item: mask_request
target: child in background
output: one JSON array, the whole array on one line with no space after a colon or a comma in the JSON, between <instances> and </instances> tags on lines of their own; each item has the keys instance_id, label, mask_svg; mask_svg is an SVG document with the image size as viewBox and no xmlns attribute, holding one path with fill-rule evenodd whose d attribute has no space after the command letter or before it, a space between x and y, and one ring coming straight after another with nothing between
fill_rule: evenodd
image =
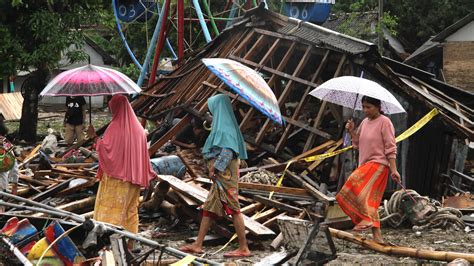
<instances>
[{"instance_id":1,"label":"child in background","mask_svg":"<svg viewBox=\"0 0 474 266\"><path fill-rule=\"evenodd\" d=\"M7 171L0 172L0 191L6 191L8 187L9 182L13 183L11 192L16 195L17 194L18 172L18 164L15 158L13 168ZM0 118L0 145L5 151L9 151L13 146L7 139L6 137L8 130L5 125L2 118ZM0 213L4 213L4 207L0 205ZM14 151L10 151L12 153ZM1 196L0 199L1 201Z\"/></svg>"}]
</instances>

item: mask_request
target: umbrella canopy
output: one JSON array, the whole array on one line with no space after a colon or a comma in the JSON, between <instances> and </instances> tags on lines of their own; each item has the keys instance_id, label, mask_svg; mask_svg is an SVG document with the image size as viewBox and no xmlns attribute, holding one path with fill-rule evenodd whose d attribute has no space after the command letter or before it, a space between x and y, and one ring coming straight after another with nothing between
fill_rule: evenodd
<instances>
[{"instance_id":1,"label":"umbrella canopy","mask_svg":"<svg viewBox=\"0 0 474 266\"><path fill-rule=\"evenodd\" d=\"M310 95L314 96L322 100L357 110L362 110L362 105L361 100L362 96L368 96L377 99L381 101L381 108L383 112L387 114L404 113L406 112L396 98L386 89L377 83L367 79L351 76L343 76L331 79L325 82L310 92Z\"/></svg>"},{"instance_id":2,"label":"umbrella canopy","mask_svg":"<svg viewBox=\"0 0 474 266\"><path fill-rule=\"evenodd\" d=\"M207 58L202 60L205 65L227 85L235 92L242 97L254 107L271 119L279 124L283 124L283 120L279 108L278 102L272 90L261 76L254 70L238 62L229 59L217 58Z\"/></svg>"},{"instance_id":3,"label":"umbrella canopy","mask_svg":"<svg viewBox=\"0 0 474 266\"><path fill-rule=\"evenodd\" d=\"M132 94L141 92L140 87L125 75L115 70L108 68L96 66L89 64L85 66L76 68L63 72L50 81L40 94L42 96L96 96L103 95L126 94Z\"/></svg>"}]
</instances>

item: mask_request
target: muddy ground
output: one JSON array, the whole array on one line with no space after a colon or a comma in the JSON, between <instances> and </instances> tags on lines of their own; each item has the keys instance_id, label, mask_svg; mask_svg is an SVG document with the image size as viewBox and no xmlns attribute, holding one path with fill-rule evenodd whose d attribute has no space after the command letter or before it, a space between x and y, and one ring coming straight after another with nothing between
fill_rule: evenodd
<instances>
[{"instance_id":1,"label":"muddy ground","mask_svg":"<svg viewBox=\"0 0 474 266\"><path fill-rule=\"evenodd\" d=\"M465 253L474 253L474 230L469 233L455 231L446 231L438 229L424 231L419 237L410 228L400 229L383 228L383 233L386 241L401 246L431 250L460 252ZM352 264L363 264L367 265L378 264L438 264L444 262L429 261L406 257L388 256L364 248L355 244L334 238L337 251L337 258L327 264L331 265ZM167 221L162 219L162 224L155 221L148 221L142 225L142 234L171 247L178 248L184 244L186 239L197 235L198 225L191 222L182 223L171 229ZM223 258L224 253L237 247L236 240L226 249L216 254L212 254L222 247L225 242L220 242L219 244L205 247L207 253L206 258L219 262L227 262L231 264L248 265L256 264L264 258L281 250L275 251L270 248L271 240L263 241L251 240L250 247L253 253L252 257L246 259L232 260ZM44 136L48 127L55 129L58 135L62 130L62 121L64 113L59 110L49 110L40 113L40 119L38 125L38 134ZM110 119L110 113L105 109L93 111L93 123L96 129L106 124ZM11 131L18 129L19 121L6 123ZM159 253L149 256L149 261L158 260ZM163 259L173 258L165 255ZM369 238L371 234L362 234ZM152 125L148 125L151 131ZM153 265L152 262L146 265Z\"/></svg>"},{"instance_id":2,"label":"muddy ground","mask_svg":"<svg viewBox=\"0 0 474 266\"><path fill-rule=\"evenodd\" d=\"M409 228L398 229L388 228L383 228L384 239L394 245L430 250L460 252L461 253L474 253L474 232L467 233L462 231L448 231L439 229L435 229L424 231L418 236ZM333 240L337 249L337 258L326 265L356 264L375 265L386 264L441 264L446 262L434 261L430 261L407 257L391 256L382 254L372 251L350 242L334 238ZM251 240L250 247L253 253L252 257L244 259L227 259L223 257L224 253L237 247L236 240L226 249L216 254L212 254L223 246L223 242L205 247L206 254L205 258L211 259L218 262L242 265L251 265L259 263L264 258L281 250L275 251L270 248L271 240L265 241ZM154 223L142 228L144 231L142 234L172 247L177 248L187 243L184 241L189 238L197 235L198 225L194 223L184 223L172 229L167 229L166 226L160 226ZM372 236L367 232L359 235L369 238ZM150 256L150 261L154 258ZM162 258L170 258L166 256ZM158 254L154 256L157 258Z\"/></svg>"}]
</instances>

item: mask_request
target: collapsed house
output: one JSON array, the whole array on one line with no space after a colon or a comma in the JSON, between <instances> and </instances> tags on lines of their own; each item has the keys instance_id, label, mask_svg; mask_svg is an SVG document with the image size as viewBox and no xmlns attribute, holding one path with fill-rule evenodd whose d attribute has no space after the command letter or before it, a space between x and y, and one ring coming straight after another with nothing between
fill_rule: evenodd
<instances>
[{"instance_id":1,"label":"collapsed house","mask_svg":"<svg viewBox=\"0 0 474 266\"><path fill-rule=\"evenodd\" d=\"M435 107L441 113L415 135L399 144L398 164L405 184L424 195L439 196L442 191L440 175L456 167L462 171L459 161L465 160L467 150L465 142L474 140L473 127L473 110L463 102L468 100L462 92L451 94L452 86L435 79L432 74L380 56L375 45L322 27L280 15L259 7L248 12L242 19L197 53L190 55L180 67L143 92L133 103L137 116L157 122L171 112L182 111L182 120L150 146L150 155L154 153L189 123L193 116L205 115L207 98L217 93L229 94L235 106L237 118L252 155L248 161L248 165L261 165L263 157L275 157L279 162L267 167L275 171L282 171L287 161L340 148L344 122L349 118L350 112L330 103L320 101L308 94L313 89L326 80L343 75L363 76L377 82L392 92L407 110L407 114L391 116L398 135ZM202 64L201 59L209 57L228 58L242 63L258 71L265 78L277 97L286 125L281 127L273 123L251 107L242 99L227 90L224 83ZM299 165L298 173L318 183L334 184L355 167L351 154L347 153L324 161L317 161L308 165ZM329 190L335 191L338 186L332 185Z\"/></svg>"},{"instance_id":2,"label":"collapsed house","mask_svg":"<svg viewBox=\"0 0 474 266\"><path fill-rule=\"evenodd\" d=\"M408 57L404 62L434 74L439 79L454 85L460 89L469 92L471 98L470 102L474 102L474 77L472 74L474 67L473 61L474 55L472 51L474 38L474 11L443 30L428 40Z\"/></svg>"},{"instance_id":3,"label":"collapsed house","mask_svg":"<svg viewBox=\"0 0 474 266\"><path fill-rule=\"evenodd\" d=\"M466 157L466 140L473 141L473 112L462 92L453 91L450 85L437 80L431 74L379 55L374 45L321 27L282 16L260 7L248 12L242 19L197 53L190 55L181 66L139 95L132 103L137 115L148 120L161 122L151 136L157 136L149 148L153 163L165 158L169 153L160 149L195 117L205 117L207 99L218 92L231 96L240 126L248 145L249 154L248 167L239 169L242 177L239 183L241 210L251 240L273 240L271 245L275 250L285 241L296 249L301 248L295 258L296 263L308 256L312 247L320 252L311 260L322 263L335 257L335 249L331 235L368 246L375 245L377 251L390 250L390 254L407 255L400 250L409 250L410 256L418 256L420 250L377 245L367 240L328 227L341 228L346 220L341 220L334 201L334 192L356 164L351 152L308 163L297 161L308 156L336 151L341 148L344 123L351 115L350 111L310 96L309 92L323 82L334 77L346 75L362 76L376 81L391 91L404 106L409 114L391 116L398 135L416 122L433 108L437 108L440 113L414 135L399 144L398 164L406 185L423 195L438 196L445 192L443 175L453 168L460 170ZM142 263L149 255L163 252L182 259L186 254L145 237L132 234L114 227L107 228L105 236L99 237L100 223L86 229L86 217L91 217L97 184L95 163L98 159L89 150L82 148L78 151L88 158L87 163L46 163L47 169L35 168L34 173L22 168L40 155L37 148L23 158L20 169L20 181L26 184L18 194L30 197L33 202L20 199L23 205L7 203L10 208L4 216L17 224L27 224L14 217L26 217L39 229L51 218L42 217L44 213L61 217L61 223L68 231L77 226L82 237L71 237L85 257L94 257L99 249L111 242L113 254L102 254L104 258L114 257L117 263ZM176 153L187 171L183 174L181 165L173 176L161 173L159 165L155 169L161 181L154 191L149 190L144 193L144 204L185 221L187 217L199 221L198 207L205 201L211 181L207 179L205 164L195 151L182 149ZM233 59L255 69L262 74L277 96L286 123L284 127L274 124L239 97L227 90L226 85L202 64L201 58L216 57ZM149 247L133 257L126 252L124 238L134 239ZM212 225L213 231L226 240L234 235L228 223L220 222ZM459 257L460 253L453 254L436 252L427 258L449 260ZM2 238L9 248L25 249L25 241L10 243ZM181 119L169 129L164 126L169 117ZM85 245L85 233L97 238L91 246ZM286 175L283 187L274 186L281 173ZM31 250L22 250L14 254L26 254L33 261ZM146 217L142 212L140 221L156 219L153 215ZM43 233L32 230L32 239ZM215 263L206 259L196 258L202 263ZM474 262L473 254L466 254L466 258ZM295 162L285 171L289 160ZM74 222L67 225L66 218Z\"/></svg>"}]
</instances>

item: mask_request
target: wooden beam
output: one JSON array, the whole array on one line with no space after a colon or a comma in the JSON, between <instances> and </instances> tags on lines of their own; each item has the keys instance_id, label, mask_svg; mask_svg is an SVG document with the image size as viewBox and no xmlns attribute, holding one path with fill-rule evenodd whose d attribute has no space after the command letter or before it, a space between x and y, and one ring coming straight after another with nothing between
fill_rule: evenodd
<instances>
[{"instance_id":1,"label":"wooden beam","mask_svg":"<svg viewBox=\"0 0 474 266\"><path fill-rule=\"evenodd\" d=\"M171 186L174 189L179 192L189 196L200 203L204 203L207 197L209 192L205 189L195 186L193 186L173 176L163 175L158 175L158 179L169 182ZM259 223L251 219L245 215L242 215L244 219L246 228L253 234L259 236L265 236L274 235L275 233L270 229L265 227Z\"/></svg>"},{"instance_id":2,"label":"wooden beam","mask_svg":"<svg viewBox=\"0 0 474 266\"><path fill-rule=\"evenodd\" d=\"M249 59L253 57L258 51L262 49L263 45L263 42L267 40L264 39L266 39L264 35L260 35L257 39L257 41L253 43L251 49L247 52L243 58L245 59Z\"/></svg>"},{"instance_id":3,"label":"wooden beam","mask_svg":"<svg viewBox=\"0 0 474 266\"><path fill-rule=\"evenodd\" d=\"M298 116L299 117L304 105L306 104L309 93L315 87L309 86L307 86L304 94L303 97L294 112L292 116L292 120L298 120ZM312 77L311 82L315 82L319 79L322 72L328 61L330 50L326 50L326 51L316 71ZM277 145L276 144L276 148L275 152L277 153L281 151L286 143L288 136L291 131L293 126L292 124L288 124Z\"/></svg>"},{"instance_id":4,"label":"wooden beam","mask_svg":"<svg viewBox=\"0 0 474 266\"><path fill-rule=\"evenodd\" d=\"M329 197L324 194L311 185L300 177L294 173L290 171L287 171L286 173L287 175L297 179L301 182L303 188L307 190L312 196L319 200L323 201L323 202L328 204L332 204L335 202L335 198L333 197Z\"/></svg>"},{"instance_id":5,"label":"wooden beam","mask_svg":"<svg viewBox=\"0 0 474 266\"><path fill-rule=\"evenodd\" d=\"M285 55L280 62L277 68L278 70L282 70L286 65L291 58L296 46L296 43L292 43L290 47L287 51ZM247 113L243 119L240 125L240 128L244 128L251 119L253 116L255 112L254 108L252 107ZM246 62L250 62L254 68L260 69L261 68L265 66L263 64L253 63L252 61L236 57L236 60L242 60ZM271 88L277 79L277 76L273 74L268 83L268 84Z\"/></svg>"},{"instance_id":6,"label":"wooden beam","mask_svg":"<svg viewBox=\"0 0 474 266\"><path fill-rule=\"evenodd\" d=\"M262 203L258 202L251 204L245 207L241 208L241 213L246 214L255 213L253 212L257 211L261 210L264 206Z\"/></svg>"},{"instance_id":7,"label":"wooden beam","mask_svg":"<svg viewBox=\"0 0 474 266\"><path fill-rule=\"evenodd\" d=\"M308 196L310 195L305 189L288 187L277 187L273 185L258 184L254 183L239 182L239 189L256 190L272 192L284 193L294 195L299 195Z\"/></svg>"},{"instance_id":8,"label":"wooden beam","mask_svg":"<svg viewBox=\"0 0 474 266\"><path fill-rule=\"evenodd\" d=\"M262 224L265 226L270 227L274 225L276 223L277 219L283 216L287 215L287 213L285 212L282 213L269 219Z\"/></svg>"},{"instance_id":9,"label":"wooden beam","mask_svg":"<svg viewBox=\"0 0 474 266\"><path fill-rule=\"evenodd\" d=\"M295 120L291 118L284 116L283 117L288 124L290 124L294 126L296 126L310 132L311 133L322 137L327 139L331 139L332 137L330 134L314 127L312 127L298 120Z\"/></svg>"},{"instance_id":10,"label":"wooden beam","mask_svg":"<svg viewBox=\"0 0 474 266\"><path fill-rule=\"evenodd\" d=\"M320 152L324 150L337 142L334 142L336 141L330 140L312 149L297 156L292 159L293 161L297 161L303 158L305 158L311 156Z\"/></svg>"},{"instance_id":11,"label":"wooden beam","mask_svg":"<svg viewBox=\"0 0 474 266\"><path fill-rule=\"evenodd\" d=\"M319 160L314 162L301 174L306 175L312 171L324 161L324 158L323 160ZM335 146L332 147L328 149L325 153L329 153L334 151L341 146L343 141L342 139L337 142L336 142Z\"/></svg>"},{"instance_id":12,"label":"wooden beam","mask_svg":"<svg viewBox=\"0 0 474 266\"><path fill-rule=\"evenodd\" d=\"M314 121L313 126L314 128L318 128L322 120L322 118L326 108L327 102L323 101L320 108L315 120ZM337 68L335 73L333 77L337 77L341 74L342 70L342 66L343 66L346 60L346 54L343 54L340 60ZM310 135L307 141L303 150L304 152L310 149L313 145L315 140L315 136L314 135Z\"/></svg>"},{"instance_id":13,"label":"wooden beam","mask_svg":"<svg viewBox=\"0 0 474 266\"><path fill-rule=\"evenodd\" d=\"M182 130L190 123L192 119L191 115L187 114L171 129L163 136L156 142L152 144L148 150L150 155L151 156L155 154L161 146L162 147L169 140L174 136L176 135Z\"/></svg>"},{"instance_id":14,"label":"wooden beam","mask_svg":"<svg viewBox=\"0 0 474 266\"><path fill-rule=\"evenodd\" d=\"M41 193L37 194L30 198L30 199L35 201L40 202L47 198L52 197L53 197L62 190L63 190L68 187L69 184L71 180L75 179L73 178L67 180L57 184L45 191Z\"/></svg>"},{"instance_id":15,"label":"wooden beam","mask_svg":"<svg viewBox=\"0 0 474 266\"><path fill-rule=\"evenodd\" d=\"M235 49L231 54L240 55L240 54L251 39L255 34L255 31L253 30L249 32L245 38Z\"/></svg>"},{"instance_id":16,"label":"wooden beam","mask_svg":"<svg viewBox=\"0 0 474 266\"><path fill-rule=\"evenodd\" d=\"M257 63L234 56L230 55L229 58L240 62L241 63L266 71L280 77L281 78L285 79L292 80L295 82L301 83L301 84L314 87L315 88L319 85L301 78L295 77L289 74L283 72L279 70L276 70L272 68L266 66L260 65Z\"/></svg>"},{"instance_id":17,"label":"wooden beam","mask_svg":"<svg viewBox=\"0 0 474 266\"><path fill-rule=\"evenodd\" d=\"M276 210L278 209L272 208L256 215L253 219L258 222L263 222L269 219L274 215L280 211Z\"/></svg>"},{"instance_id":18,"label":"wooden beam","mask_svg":"<svg viewBox=\"0 0 474 266\"><path fill-rule=\"evenodd\" d=\"M292 76L296 77L299 76L302 71L306 66L311 54L312 46L307 46L306 50L292 74ZM293 88L294 82L293 80L290 80L286 85L283 91L279 97L278 98L278 104L280 108L281 109L287 98ZM257 145L261 143L266 132L270 125L270 119L267 118L263 126L257 135L256 140Z\"/></svg>"},{"instance_id":19,"label":"wooden beam","mask_svg":"<svg viewBox=\"0 0 474 266\"><path fill-rule=\"evenodd\" d=\"M262 166L256 167L251 167L247 168L239 169L239 172L241 176L249 172L257 171L260 169L267 170L271 172L276 172L276 173L280 172L284 170L286 166L286 163L279 163L275 164L270 164Z\"/></svg>"},{"instance_id":20,"label":"wooden beam","mask_svg":"<svg viewBox=\"0 0 474 266\"><path fill-rule=\"evenodd\" d=\"M295 207L281 202L257 195L253 198L257 201L267 206L275 208L280 210L285 211L291 214L294 214L299 213L303 211L301 208Z\"/></svg>"}]
</instances>

